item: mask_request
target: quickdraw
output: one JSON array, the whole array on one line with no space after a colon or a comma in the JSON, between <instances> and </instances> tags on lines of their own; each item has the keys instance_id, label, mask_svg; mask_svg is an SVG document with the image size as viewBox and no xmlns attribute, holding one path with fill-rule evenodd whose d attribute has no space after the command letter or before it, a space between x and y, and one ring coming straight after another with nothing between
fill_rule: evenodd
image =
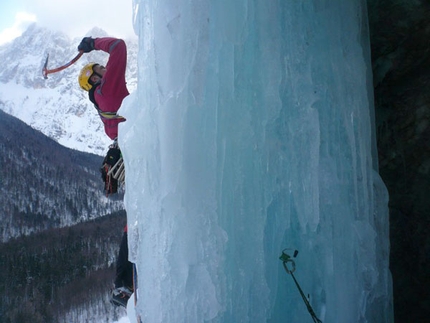
<instances>
[{"instance_id":1,"label":"quickdraw","mask_svg":"<svg viewBox=\"0 0 430 323\"><path fill-rule=\"evenodd\" d=\"M317 317L310 304L308 300L302 290L293 273L294 273L296 269L296 265L295 262L290 255L286 253L286 250L293 250L291 249L283 249L282 254L279 258L283 263L284 268L287 273L291 275L308 310L312 318L315 323L322 323L322 321ZM293 257L294 258L297 256L298 252L297 250L294 250Z\"/></svg>"},{"instance_id":2,"label":"quickdraw","mask_svg":"<svg viewBox=\"0 0 430 323\"><path fill-rule=\"evenodd\" d=\"M115 165L110 168L107 174L109 176L111 176L119 181L119 182L124 183L125 179L125 173L124 164L122 156L121 156Z\"/></svg>"}]
</instances>

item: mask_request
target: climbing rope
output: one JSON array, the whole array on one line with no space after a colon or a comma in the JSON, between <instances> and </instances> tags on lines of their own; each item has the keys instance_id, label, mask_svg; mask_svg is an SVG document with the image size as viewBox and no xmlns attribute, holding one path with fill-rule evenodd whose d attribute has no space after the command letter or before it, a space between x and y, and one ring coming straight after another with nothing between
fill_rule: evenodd
<instances>
[{"instance_id":1,"label":"climbing rope","mask_svg":"<svg viewBox=\"0 0 430 323\"><path fill-rule=\"evenodd\" d=\"M315 323L322 323L322 321L317 317L310 304L308 300L302 290L300 286L293 273L295 272L296 268L295 262L290 255L288 255L285 251L290 249L283 249L281 257L280 255L280 259L283 263L284 268L287 273L291 275L295 283L304 302L312 318ZM295 250L293 255L294 259L297 255L299 251Z\"/></svg>"}]
</instances>

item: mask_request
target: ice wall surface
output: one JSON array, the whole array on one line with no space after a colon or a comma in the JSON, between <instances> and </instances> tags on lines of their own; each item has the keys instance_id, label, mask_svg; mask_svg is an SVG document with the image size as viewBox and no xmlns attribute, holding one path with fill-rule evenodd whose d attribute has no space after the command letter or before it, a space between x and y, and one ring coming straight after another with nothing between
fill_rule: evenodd
<instances>
[{"instance_id":1,"label":"ice wall surface","mask_svg":"<svg viewBox=\"0 0 430 323\"><path fill-rule=\"evenodd\" d=\"M129 120L120 127L120 141L126 160L126 207L128 211L130 258L138 264L140 292L137 308L147 322L312 322L311 318L290 275L285 272L279 257L284 248L298 249L296 277L318 317L324 322L392 322L392 295L388 259L389 252L387 192L378 174L374 152L372 91L366 9L365 1L216 0L199 0L134 1L135 27L140 39L138 89L120 111Z\"/></svg>"}]
</instances>

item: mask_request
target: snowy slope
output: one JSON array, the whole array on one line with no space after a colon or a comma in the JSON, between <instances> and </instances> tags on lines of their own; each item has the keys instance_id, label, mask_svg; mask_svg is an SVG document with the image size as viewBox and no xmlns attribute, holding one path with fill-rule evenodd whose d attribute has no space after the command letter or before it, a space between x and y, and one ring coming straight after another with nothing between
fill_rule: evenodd
<instances>
[{"instance_id":1,"label":"snowy slope","mask_svg":"<svg viewBox=\"0 0 430 323\"><path fill-rule=\"evenodd\" d=\"M71 39L64 34L41 28L33 23L22 36L16 39L11 43L0 47L0 59L2 63L2 68L0 72L0 109L20 119L24 122L67 147L87 152L103 155L111 141L105 134L102 124L93 106L89 101L86 93L79 88L77 80L78 74L83 65L89 62L94 61L105 64L109 55L98 51L84 55L80 60L66 70L48 76L46 81L42 76L42 67L48 53L49 57L48 69L61 66L71 60L77 53L77 46L82 38ZM127 40L129 53L127 75L129 91L135 90L137 67L136 63L137 47L136 39ZM94 28L86 34L94 37L107 36L104 31Z\"/></svg>"},{"instance_id":2,"label":"snowy slope","mask_svg":"<svg viewBox=\"0 0 430 323\"><path fill-rule=\"evenodd\" d=\"M310 322L311 318L292 280L285 271L279 258L284 247L298 249L296 277L307 295L316 314L324 322L393 322L392 291L388 260L389 251L387 191L378 174L374 146L372 93L366 7L365 0L339 1L198 1L190 0L172 1L135 0L135 27L139 37L139 69L137 93L126 101L121 111L129 120L120 125L119 139L125 158L127 172L125 205L128 213L130 259L138 264L140 293L137 309L145 322Z\"/></svg>"}]
</instances>

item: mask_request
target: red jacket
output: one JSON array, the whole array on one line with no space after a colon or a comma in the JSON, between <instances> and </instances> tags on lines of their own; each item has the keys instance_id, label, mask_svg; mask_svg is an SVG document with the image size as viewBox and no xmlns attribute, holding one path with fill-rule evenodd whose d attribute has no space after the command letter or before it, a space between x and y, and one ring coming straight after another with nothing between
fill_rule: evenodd
<instances>
[{"instance_id":1,"label":"red jacket","mask_svg":"<svg viewBox=\"0 0 430 323\"><path fill-rule=\"evenodd\" d=\"M126 119L116 114L121 106L123 100L129 93L126 84L125 76L127 60L127 51L125 42L120 39L108 37L103 38L96 38L94 44L94 48L109 53L109 59L106 66L106 71L101 81L100 85L97 86L94 92L94 98L98 106L99 114L104 124L106 134L113 140L118 136L118 124L126 120Z\"/></svg>"}]
</instances>

